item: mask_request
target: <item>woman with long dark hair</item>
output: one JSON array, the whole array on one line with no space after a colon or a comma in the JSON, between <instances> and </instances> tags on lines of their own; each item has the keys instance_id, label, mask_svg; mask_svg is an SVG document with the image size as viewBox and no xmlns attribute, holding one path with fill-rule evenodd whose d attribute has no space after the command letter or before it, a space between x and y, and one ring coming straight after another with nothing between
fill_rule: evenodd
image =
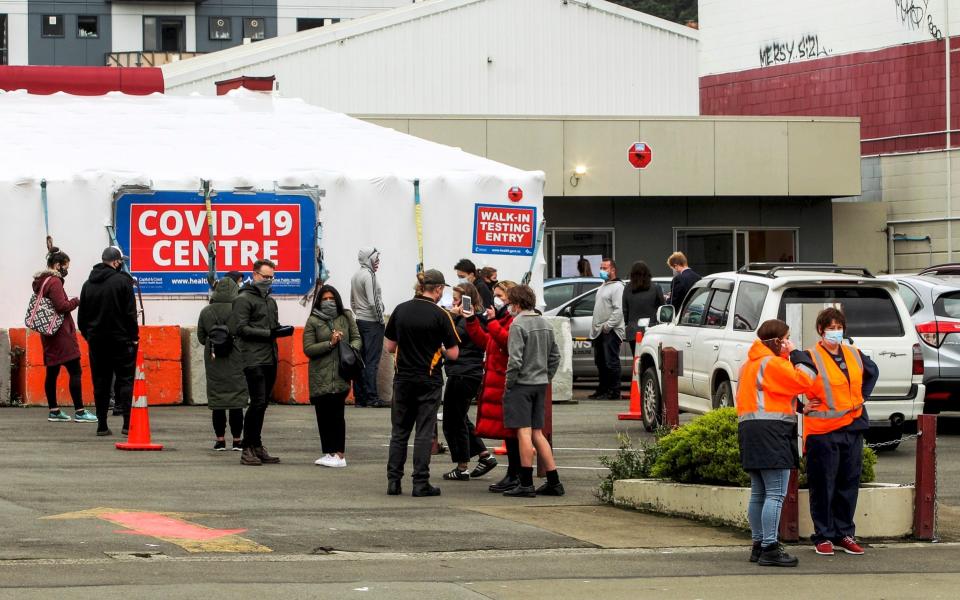
<instances>
[{"instance_id":1,"label":"woman with long dark hair","mask_svg":"<svg viewBox=\"0 0 960 600\"><path fill-rule=\"evenodd\" d=\"M637 261L632 264L629 284L624 287L622 304L625 326L625 334L631 348L631 354L635 353L637 329L639 319L649 319L651 324L655 322L657 309L666 303L661 289L656 285L652 283L652 273L644 261Z\"/></svg>"},{"instance_id":2,"label":"woman with long dark hair","mask_svg":"<svg viewBox=\"0 0 960 600\"><path fill-rule=\"evenodd\" d=\"M344 405L352 383L339 376L338 344L348 344L355 350L361 350L361 339L359 330L352 312L344 308L339 292L331 285L322 285L315 295L314 303L303 332L303 346L305 355L310 359L308 367L310 400L315 409L323 456L315 461L316 465L335 468L346 467L345 453L345 430Z\"/></svg>"},{"instance_id":3,"label":"woman with long dark hair","mask_svg":"<svg viewBox=\"0 0 960 600\"><path fill-rule=\"evenodd\" d=\"M48 238L47 268L34 276L32 287L37 296L48 298L57 313L63 315L62 325L52 336L42 335L41 342L46 370L44 387L49 409L48 422L59 422L98 423L98 418L84 408L81 383L82 371L80 362L81 354L76 334L77 330L71 313L79 306L79 298L68 298L64 289L64 280L68 273L70 262L69 256L58 248L52 245ZM57 398L57 382L61 367L65 367L69 377L69 389L75 412L72 419L59 408Z\"/></svg>"}]
</instances>

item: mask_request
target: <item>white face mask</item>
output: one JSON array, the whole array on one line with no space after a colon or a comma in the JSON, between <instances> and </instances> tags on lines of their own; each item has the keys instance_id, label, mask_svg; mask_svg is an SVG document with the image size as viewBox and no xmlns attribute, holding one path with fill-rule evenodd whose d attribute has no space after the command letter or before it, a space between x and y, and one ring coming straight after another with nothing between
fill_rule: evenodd
<instances>
[{"instance_id":1,"label":"white face mask","mask_svg":"<svg viewBox=\"0 0 960 600\"><path fill-rule=\"evenodd\" d=\"M499 297L495 297L494 300L494 307L498 310L502 309L505 305L505 303L503 299Z\"/></svg>"}]
</instances>

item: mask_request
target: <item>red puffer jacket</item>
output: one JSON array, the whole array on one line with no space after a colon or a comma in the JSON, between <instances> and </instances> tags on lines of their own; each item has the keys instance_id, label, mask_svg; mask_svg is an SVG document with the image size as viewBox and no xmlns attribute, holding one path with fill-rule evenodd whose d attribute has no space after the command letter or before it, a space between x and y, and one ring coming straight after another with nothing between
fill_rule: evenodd
<instances>
[{"instance_id":1,"label":"red puffer jacket","mask_svg":"<svg viewBox=\"0 0 960 600\"><path fill-rule=\"evenodd\" d=\"M505 378L508 359L507 346L510 326L514 318L506 310L501 318L487 322L487 330L483 329L478 319L474 318L467 320L467 331L472 341L477 345L485 349L484 374L481 390L477 403L476 434L482 438L503 439L516 437L515 431L504 427L503 414L503 398L505 387Z\"/></svg>"}]
</instances>

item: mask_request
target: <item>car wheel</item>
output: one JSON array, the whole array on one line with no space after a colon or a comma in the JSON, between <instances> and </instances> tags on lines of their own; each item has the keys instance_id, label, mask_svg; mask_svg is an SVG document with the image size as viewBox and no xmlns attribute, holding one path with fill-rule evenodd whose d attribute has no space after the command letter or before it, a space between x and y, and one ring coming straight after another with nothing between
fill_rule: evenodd
<instances>
[{"instance_id":1,"label":"car wheel","mask_svg":"<svg viewBox=\"0 0 960 600\"><path fill-rule=\"evenodd\" d=\"M731 383L724 379L716 388L713 394L712 401L714 409L730 407L734 407L734 400Z\"/></svg>"},{"instance_id":2,"label":"car wheel","mask_svg":"<svg viewBox=\"0 0 960 600\"><path fill-rule=\"evenodd\" d=\"M659 428L662 424L662 409L661 392L656 371L653 367L649 367L643 372L640 383L642 398L642 420L645 431L652 432Z\"/></svg>"},{"instance_id":3,"label":"car wheel","mask_svg":"<svg viewBox=\"0 0 960 600\"><path fill-rule=\"evenodd\" d=\"M898 427L882 427L880 428L872 428L867 431L864 437L867 444L884 444L881 446L874 448L875 452L881 452L894 451L899 447L901 438L902 430Z\"/></svg>"}]
</instances>

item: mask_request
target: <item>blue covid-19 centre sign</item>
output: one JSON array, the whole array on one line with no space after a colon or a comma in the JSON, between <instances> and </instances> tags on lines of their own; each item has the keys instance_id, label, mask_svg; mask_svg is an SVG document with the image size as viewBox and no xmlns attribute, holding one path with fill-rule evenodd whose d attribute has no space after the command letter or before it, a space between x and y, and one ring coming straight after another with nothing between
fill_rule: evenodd
<instances>
[{"instance_id":1,"label":"blue covid-19 centre sign","mask_svg":"<svg viewBox=\"0 0 960 600\"><path fill-rule=\"evenodd\" d=\"M305 193L246 192L214 192L211 204L218 279L230 271L239 271L248 276L256 260L265 259L277 264L273 288L275 294L303 295L312 289L316 275L315 251L317 212L316 198ZM191 294L208 292L209 240L208 215L202 193L182 191L142 192L121 193L115 204L115 219L117 240L123 251L130 256L130 271L138 280L143 294Z\"/></svg>"}]
</instances>

